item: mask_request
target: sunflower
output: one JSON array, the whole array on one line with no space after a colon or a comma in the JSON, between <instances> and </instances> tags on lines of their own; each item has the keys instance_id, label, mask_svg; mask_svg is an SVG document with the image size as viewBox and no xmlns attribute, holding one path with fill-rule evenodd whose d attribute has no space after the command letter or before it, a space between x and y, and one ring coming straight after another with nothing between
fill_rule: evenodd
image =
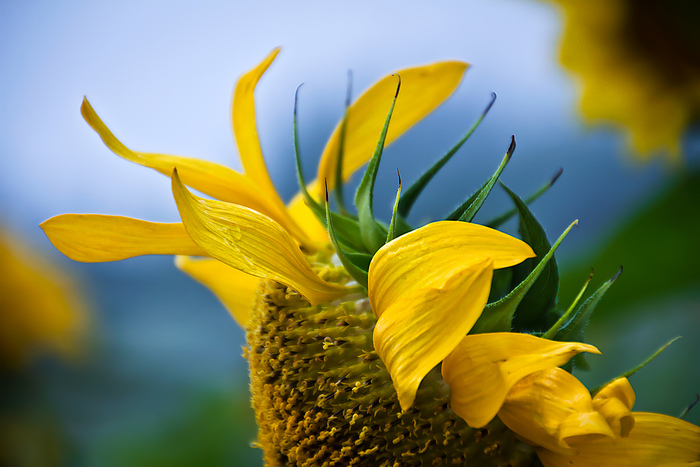
<instances>
[{"instance_id":1,"label":"sunflower","mask_svg":"<svg viewBox=\"0 0 700 467\"><path fill-rule=\"evenodd\" d=\"M471 223L516 149L514 138L495 174L443 220L415 228L405 220L416 198L437 171L455 154L485 116L493 101L460 141L403 194L400 179L390 223L379 221L373 215L373 190L383 149L450 96L460 82L468 64L450 61L402 70L377 82L346 108L321 157L317 180L308 184L303 179L294 119L299 195L286 206L272 184L262 156L255 123L254 88L278 53L277 49L237 82L232 103L233 129L245 174L213 163L182 157L133 151L118 141L85 99L81 113L113 153L171 177L173 195L183 223L165 224L114 216L67 214L50 219L41 225L52 243L67 256L80 261L112 261L145 254L177 254L176 265L212 290L246 332L253 407L259 427L257 445L263 449L266 465L424 465L446 462L481 465L532 465L539 452L549 453L536 433L538 418L516 412L510 425L496 416L519 403L510 400L522 381L566 364L581 352L600 353L578 337L592 308L588 302L563 314L555 310L558 275L552 254L574 224L551 246L523 200L506 188L517 208L485 225ZM355 196L356 215L344 206L343 182L367 162L367 166ZM517 213L524 242L493 228ZM589 433L584 416L579 423L571 422L566 432L575 437ZM608 404L600 413L616 418L620 405ZM534 199L551 186L551 182L528 199ZM190 187L212 198L198 197ZM600 414L600 427L609 425Z\"/></svg>"},{"instance_id":2,"label":"sunflower","mask_svg":"<svg viewBox=\"0 0 700 467\"><path fill-rule=\"evenodd\" d=\"M581 97L580 111L588 121L617 124L626 130L630 146L641 159L647 160L654 154L667 154L673 162L680 162L682 137L689 127L700 115L700 45L696 31L695 19L699 12L697 2L682 0L666 2L619 0L595 0L584 2L565 0L551 0L562 8L565 25L560 47L560 58L562 65L578 77Z\"/></svg>"}]
</instances>

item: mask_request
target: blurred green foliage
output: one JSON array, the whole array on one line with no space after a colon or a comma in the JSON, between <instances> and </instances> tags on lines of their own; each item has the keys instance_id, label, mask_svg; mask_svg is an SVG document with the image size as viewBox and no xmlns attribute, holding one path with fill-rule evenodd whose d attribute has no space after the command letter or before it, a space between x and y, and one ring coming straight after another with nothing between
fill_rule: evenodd
<instances>
[{"instance_id":1,"label":"blurred green foliage","mask_svg":"<svg viewBox=\"0 0 700 467\"><path fill-rule=\"evenodd\" d=\"M659 412L677 416L694 401L700 389L700 309L700 171L688 171L677 176L666 189L645 203L627 219L622 219L617 229L591 253L565 266L561 284L562 307L571 302L593 268L596 273L592 284L593 290L616 273L622 264L624 272L599 303L586 332L586 341L598 346L604 355L590 357L591 371L575 373L589 387L594 387L632 368L644 360L669 339L679 336L684 337L672 345L648 366L630 378L638 397L635 410ZM700 423L700 411L697 406L685 419L696 424Z\"/></svg>"},{"instance_id":2,"label":"blurred green foliage","mask_svg":"<svg viewBox=\"0 0 700 467\"><path fill-rule=\"evenodd\" d=\"M239 394L205 393L192 395L190 408L183 408L182 413L175 418L150 429L144 428L114 440L102 449L96 461L101 466L120 466L181 467L234 466L241 467L262 465L262 451L251 447L257 432L253 411L250 405L250 395L242 390Z\"/></svg>"}]
</instances>

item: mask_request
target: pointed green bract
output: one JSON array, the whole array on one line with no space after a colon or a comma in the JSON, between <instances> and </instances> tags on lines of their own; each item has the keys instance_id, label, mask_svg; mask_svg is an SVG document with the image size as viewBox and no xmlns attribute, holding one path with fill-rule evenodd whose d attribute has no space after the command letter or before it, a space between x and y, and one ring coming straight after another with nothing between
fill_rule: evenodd
<instances>
[{"instance_id":1,"label":"pointed green bract","mask_svg":"<svg viewBox=\"0 0 700 467\"><path fill-rule=\"evenodd\" d=\"M545 184L532 194L525 199L524 202L528 206L549 190L559 178L563 172L563 168L560 168L554 176ZM518 213L517 208L513 208L484 224L485 225L495 229L496 229L509 220Z\"/></svg>"},{"instance_id":2,"label":"pointed green bract","mask_svg":"<svg viewBox=\"0 0 700 467\"><path fill-rule=\"evenodd\" d=\"M496 100L496 94L492 93L490 102L477 120L454 147L450 150L431 167L415 182L409 187L401 198L398 209L399 214L403 217L407 216L418 197L427 185L437 173L452 157L463 145L478 127L485 117Z\"/></svg>"},{"instance_id":3,"label":"pointed green bract","mask_svg":"<svg viewBox=\"0 0 700 467\"><path fill-rule=\"evenodd\" d=\"M396 234L397 214L401 192L401 177L397 167L398 183L398 189L393 208L391 221L388 230L387 237L385 243L388 243L395 238Z\"/></svg>"},{"instance_id":4,"label":"pointed green bract","mask_svg":"<svg viewBox=\"0 0 700 467\"><path fill-rule=\"evenodd\" d=\"M584 342L584 332L597 305L600 300L622 272L621 268L612 278L607 281L579 307L570 322L565 326L555 335L554 339L560 341L575 341ZM570 371L574 364L578 369L587 370L590 368L588 364L584 359L577 356L568 363L564 368Z\"/></svg>"},{"instance_id":5,"label":"pointed green bract","mask_svg":"<svg viewBox=\"0 0 700 467\"><path fill-rule=\"evenodd\" d=\"M592 270L586 281L570 306L565 313L561 315L555 323L542 337L548 339L553 339L556 335L558 331L570 321L574 314L577 306L580 300L583 296L593 276L593 272Z\"/></svg>"},{"instance_id":6,"label":"pointed green bract","mask_svg":"<svg viewBox=\"0 0 700 467\"><path fill-rule=\"evenodd\" d=\"M352 88L352 72L348 70L348 84L345 107L345 113L341 125L338 149L338 156L336 164L334 191L334 195L339 212L343 215L349 214L346 208L345 209L343 190L343 177L342 177L345 140L349 110L351 104Z\"/></svg>"},{"instance_id":7,"label":"pointed green bract","mask_svg":"<svg viewBox=\"0 0 700 467\"><path fill-rule=\"evenodd\" d=\"M350 255L346 255L340 245L336 236L328 200L328 192L326 186L325 207L327 228L331 242L338 257L348 273L363 287L366 289L368 282L368 275L367 271L371 260L371 256L367 255L367 268L363 269L353 262ZM354 254L356 262L360 257Z\"/></svg>"},{"instance_id":8,"label":"pointed green bract","mask_svg":"<svg viewBox=\"0 0 700 467\"><path fill-rule=\"evenodd\" d=\"M295 98L293 123L294 141L294 148L297 179L300 191L307 205L323 225L328 229L326 210L309 194L304 178L301 163L300 148L298 136L297 115L297 100L300 86L296 89ZM334 219L335 223L339 227L338 236L339 242L360 252L366 252L364 245L360 239L360 228L356 221L348 217L331 212L330 216Z\"/></svg>"},{"instance_id":9,"label":"pointed green bract","mask_svg":"<svg viewBox=\"0 0 700 467\"><path fill-rule=\"evenodd\" d=\"M487 198L498 179L510 160L515 149L516 145L514 136L512 136L510 146L496 171L479 190L472 195L456 209L446 217L447 220L458 220L471 222Z\"/></svg>"},{"instance_id":10,"label":"pointed green bract","mask_svg":"<svg viewBox=\"0 0 700 467\"><path fill-rule=\"evenodd\" d=\"M669 341L658 349L649 357L644 361L633 368L611 380L597 387L590 391L593 397L597 393L602 389L613 381L620 378L628 378L636 373L654 360L658 356L664 351L672 344L676 341L682 337L678 336Z\"/></svg>"},{"instance_id":11,"label":"pointed green bract","mask_svg":"<svg viewBox=\"0 0 700 467\"><path fill-rule=\"evenodd\" d=\"M552 258L545 266L540 277L536 280L522 300L516 312L513 324L513 328L518 331L543 330L547 328L547 323L541 323L549 311L553 309L556 304L559 284L559 277L556 259ZM532 247L538 258L542 258L552 248L543 228L523 201L505 185L500 183L514 203L520 217L519 228L521 238ZM537 257L525 261L514 268L514 279L518 282L529 275L536 266Z\"/></svg>"},{"instance_id":12,"label":"pointed green bract","mask_svg":"<svg viewBox=\"0 0 700 467\"><path fill-rule=\"evenodd\" d=\"M578 221L577 219L565 230L535 268L531 272L526 279L522 281L519 285L503 298L486 306L481 316L472 329L471 334L490 332L502 332L511 331L514 316L521 302L536 280L537 280L547 264L553 257L555 251L563 240Z\"/></svg>"},{"instance_id":13,"label":"pointed green bract","mask_svg":"<svg viewBox=\"0 0 700 467\"><path fill-rule=\"evenodd\" d=\"M364 174L355 196L355 204L357 209L361 236L363 242L365 246L370 253L376 252L384 243L387 233L374 218L373 211L373 191L377 173L383 150L387 132L396 102L401 83L400 76L396 75L399 79L395 95L386 119L375 151Z\"/></svg>"}]
</instances>

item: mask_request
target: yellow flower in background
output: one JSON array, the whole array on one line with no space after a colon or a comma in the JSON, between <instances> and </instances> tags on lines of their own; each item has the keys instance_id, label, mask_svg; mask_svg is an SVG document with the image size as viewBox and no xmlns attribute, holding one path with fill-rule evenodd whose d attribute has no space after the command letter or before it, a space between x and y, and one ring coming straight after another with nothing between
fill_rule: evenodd
<instances>
[{"instance_id":1,"label":"yellow flower in background","mask_svg":"<svg viewBox=\"0 0 700 467\"><path fill-rule=\"evenodd\" d=\"M631 148L642 161L658 154L667 154L673 162L680 162L682 151L682 139L692 122L700 117L700 41L697 34L696 20L700 11L697 2L687 1L660 2L624 0L592 0L583 2L570 0L551 0L561 6L564 18L564 30L560 48L561 64L577 77L581 97L580 110L587 121L609 123L620 126L626 131Z\"/></svg>"},{"instance_id":2,"label":"yellow flower in background","mask_svg":"<svg viewBox=\"0 0 700 467\"><path fill-rule=\"evenodd\" d=\"M305 185L294 126L300 194L287 205L278 196L265 166L255 123L254 89L277 54L277 49L236 83L232 110L233 128L245 174L198 159L133 151L118 141L85 99L81 110L86 120L115 154L171 177L173 194L182 223L156 223L116 216L68 214L49 219L41 225L51 242L66 255L78 261L113 261L146 254L177 254L176 265L212 290L246 332L253 407L259 427L257 445L263 449L266 465L427 465L446 462L481 465L532 465L541 446L554 446L531 420L531 414L546 406L547 390L529 391L533 401L528 411L508 410L522 382L559 367L581 352L599 353L595 347L576 341L580 317L592 311L588 304L550 323L553 301L527 295L533 284L559 282L552 255L570 228L551 246L524 202L506 188L515 204L531 245L490 227L471 223L515 150L514 138L496 174L444 220L414 228L405 220L413 202L430 179L470 136L486 112L451 151L405 192L399 188L390 223L374 219L372 194L383 148L448 98L460 82L467 64L453 61L402 70L379 81L349 106L322 154L316 182ZM583 415L567 418L567 433L580 433L590 412L611 437L614 430L630 432L629 414L621 415L616 393L610 389L594 402L574 407ZM367 162L367 167L355 197L356 214L344 209L343 182ZM513 320L520 314L529 315L526 327ZM335 196L336 211L331 210L329 189ZM512 414L507 421L497 418L500 413ZM215 199L192 194L191 188Z\"/></svg>"},{"instance_id":3,"label":"yellow flower in background","mask_svg":"<svg viewBox=\"0 0 700 467\"><path fill-rule=\"evenodd\" d=\"M87 322L86 309L69 278L18 240L5 231L0 230L0 366L4 369L18 369L24 367L37 357L47 354L57 354L63 357L74 358L80 350L80 340L84 333Z\"/></svg>"}]
</instances>

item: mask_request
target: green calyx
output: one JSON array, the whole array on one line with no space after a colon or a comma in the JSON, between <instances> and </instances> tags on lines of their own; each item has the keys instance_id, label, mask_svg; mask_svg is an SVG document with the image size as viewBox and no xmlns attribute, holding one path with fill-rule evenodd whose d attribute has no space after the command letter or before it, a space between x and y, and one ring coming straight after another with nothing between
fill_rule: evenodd
<instances>
[{"instance_id":1,"label":"green calyx","mask_svg":"<svg viewBox=\"0 0 700 467\"><path fill-rule=\"evenodd\" d=\"M495 271L488 304L470 333L500 332L507 331L531 333L554 340L568 340L583 341L583 332L598 301L615 279L614 277L578 307L578 302L583 299L585 287L567 310L558 310L559 274L554 254L563 240L578 221L573 222L552 246L544 230L528 206L551 188L562 173L561 169L546 183L524 200L499 181L517 146L512 136L509 146L496 171L473 193L455 209L444 217L445 220L472 222L494 188L498 183L512 200L514 207L484 223L495 229L517 215L520 237L533 248L536 256L516 266ZM350 84L348 88L345 116L341 125L339 146L332 199L327 189L325 199L318 201L308 192L302 172L297 123L297 91L294 109L294 142L297 176L300 190L307 205L326 228L337 256L347 272L361 287L367 288L369 267L374 255L383 245L414 229L406 219L418 197L441 168L445 166L479 126L496 100L494 93L486 108L459 141L410 186L402 192L400 175L391 218L388 225L375 218L373 208L373 193L389 127L401 84L401 78L397 74L397 87L374 151L354 197L355 215L344 204L342 174L345 134L350 112ZM573 361L581 368L587 367L583 357L579 356Z\"/></svg>"}]
</instances>

